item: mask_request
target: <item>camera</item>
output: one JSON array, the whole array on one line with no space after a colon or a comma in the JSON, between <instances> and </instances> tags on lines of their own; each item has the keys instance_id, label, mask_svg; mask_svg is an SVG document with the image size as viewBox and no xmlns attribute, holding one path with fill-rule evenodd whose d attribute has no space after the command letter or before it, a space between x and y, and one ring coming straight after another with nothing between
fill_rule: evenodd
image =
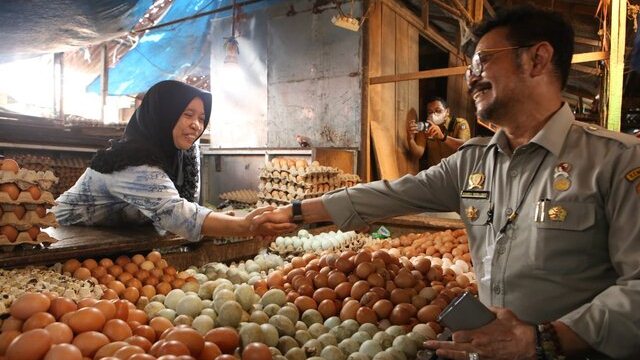
<instances>
[{"instance_id":1,"label":"camera","mask_svg":"<svg viewBox=\"0 0 640 360\"><path fill-rule=\"evenodd\" d=\"M417 122L417 128L418 132L426 132L430 126L430 123L426 122Z\"/></svg>"}]
</instances>

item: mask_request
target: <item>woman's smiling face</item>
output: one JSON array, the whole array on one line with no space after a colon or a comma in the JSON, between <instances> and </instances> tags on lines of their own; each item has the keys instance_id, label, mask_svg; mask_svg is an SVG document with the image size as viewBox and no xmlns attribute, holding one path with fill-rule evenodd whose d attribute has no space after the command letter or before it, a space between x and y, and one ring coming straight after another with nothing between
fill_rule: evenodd
<instances>
[{"instance_id":1,"label":"woman's smiling face","mask_svg":"<svg viewBox=\"0 0 640 360\"><path fill-rule=\"evenodd\" d=\"M205 113L203 101L199 97L195 97L187 106L182 113L175 126L174 126L172 134L175 147L181 150L188 150L193 144L203 133L206 114Z\"/></svg>"}]
</instances>

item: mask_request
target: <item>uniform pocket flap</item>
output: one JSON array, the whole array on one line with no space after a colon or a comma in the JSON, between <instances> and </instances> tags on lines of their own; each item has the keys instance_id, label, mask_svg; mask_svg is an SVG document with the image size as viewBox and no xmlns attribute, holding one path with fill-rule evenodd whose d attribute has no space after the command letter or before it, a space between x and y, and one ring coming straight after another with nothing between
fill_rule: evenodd
<instances>
[{"instance_id":1,"label":"uniform pocket flap","mask_svg":"<svg viewBox=\"0 0 640 360\"><path fill-rule=\"evenodd\" d=\"M471 225L486 225L489 219L490 201L486 199L478 199L462 198L461 203L460 216L465 222Z\"/></svg>"},{"instance_id":2,"label":"uniform pocket flap","mask_svg":"<svg viewBox=\"0 0 640 360\"><path fill-rule=\"evenodd\" d=\"M595 211L595 204L591 203L577 202L563 202L547 201L544 208L543 221L536 223L538 228L557 229L577 231L584 230L594 225L596 216Z\"/></svg>"}]
</instances>

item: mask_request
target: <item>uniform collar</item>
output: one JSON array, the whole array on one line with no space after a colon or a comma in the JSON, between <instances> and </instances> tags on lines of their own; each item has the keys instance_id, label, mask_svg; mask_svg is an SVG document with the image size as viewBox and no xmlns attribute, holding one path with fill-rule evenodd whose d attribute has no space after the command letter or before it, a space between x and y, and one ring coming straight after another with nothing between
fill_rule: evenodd
<instances>
[{"instance_id":1,"label":"uniform collar","mask_svg":"<svg viewBox=\"0 0 640 360\"><path fill-rule=\"evenodd\" d=\"M545 125L532 139L529 143L534 143L545 148L555 156L559 156L572 123L575 118L568 104L565 102L561 108L554 114ZM499 150L507 154L512 153L506 136L503 129L499 129L489 142L488 146L498 146Z\"/></svg>"}]
</instances>

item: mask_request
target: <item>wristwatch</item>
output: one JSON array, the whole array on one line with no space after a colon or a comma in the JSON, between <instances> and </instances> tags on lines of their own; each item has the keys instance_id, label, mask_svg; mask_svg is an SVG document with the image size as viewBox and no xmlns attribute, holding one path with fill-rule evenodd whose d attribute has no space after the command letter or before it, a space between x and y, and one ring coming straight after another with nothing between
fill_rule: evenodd
<instances>
[{"instance_id":1,"label":"wristwatch","mask_svg":"<svg viewBox=\"0 0 640 360\"><path fill-rule=\"evenodd\" d=\"M293 216L292 221L296 224L302 224L304 220L303 218L302 211L302 201L298 199L295 199L291 201L292 207L292 212Z\"/></svg>"}]
</instances>

